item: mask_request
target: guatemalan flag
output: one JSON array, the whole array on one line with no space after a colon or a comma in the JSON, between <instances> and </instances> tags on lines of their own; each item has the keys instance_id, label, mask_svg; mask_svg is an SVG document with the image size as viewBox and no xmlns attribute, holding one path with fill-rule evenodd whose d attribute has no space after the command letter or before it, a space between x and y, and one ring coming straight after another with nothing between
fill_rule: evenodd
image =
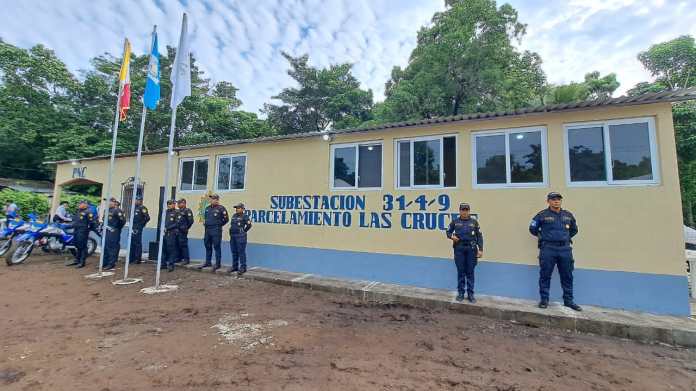
<instances>
[{"instance_id":1,"label":"guatemalan flag","mask_svg":"<svg viewBox=\"0 0 696 391\"><path fill-rule=\"evenodd\" d=\"M144 105L150 110L154 110L156 107L160 98L160 78L159 61L158 42L156 30L156 25L152 34L152 44L150 53L147 77L145 91L143 98Z\"/></svg>"},{"instance_id":2,"label":"guatemalan flag","mask_svg":"<svg viewBox=\"0 0 696 391\"><path fill-rule=\"evenodd\" d=\"M131 47L130 42L126 38L124 45L123 61L120 69L119 78L119 89L120 93L119 100L119 116L121 121L125 121L128 110L130 106L130 98L131 94L130 87L130 67Z\"/></svg>"}]
</instances>

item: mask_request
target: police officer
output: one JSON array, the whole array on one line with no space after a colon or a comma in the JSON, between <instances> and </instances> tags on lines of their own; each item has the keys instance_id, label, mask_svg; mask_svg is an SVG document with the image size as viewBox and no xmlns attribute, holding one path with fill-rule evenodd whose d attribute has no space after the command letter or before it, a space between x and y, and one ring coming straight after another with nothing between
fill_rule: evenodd
<instances>
[{"instance_id":1,"label":"police officer","mask_svg":"<svg viewBox=\"0 0 696 391\"><path fill-rule=\"evenodd\" d=\"M459 207L459 217L453 220L450 224L446 232L447 237L452 240L453 244L455 265L457 269L458 292L457 301L462 301L466 292L468 301L472 303L476 302L474 295L474 269L477 263L477 258L481 257L483 253L483 238L478 221L470 216L470 205L466 203L461 203Z\"/></svg>"},{"instance_id":2,"label":"police officer","mask_svg":"<svg viewBox=\"0 0 696 391\"><path fill-rule=\"evenodd\" d=\"M82 199L79 203L77 212L73 216L71 225L74 230L74 242L76 249L74 261L66 266L72 266L77 265L77 268L84 268L87 255L87 245L89 232L96 229L96 216L89 211L87 201Z\"/></svg>"},{"instance_id":3,"label":"police officer","mask_svg":"<svg viewBox=\"0 0 696 391\"><path fill-rule=\"evenodd\" d=\"M177 243L178 251L178 259L184 266L190 263L189 249L188 244L188 232L194 222L194 218L191 209L187 208L186 200L182 198L183 199L178 200L179 216L179 226Z\"/></svg>"},{"instance_id":4,"label":"police officer","mask_svg":"<svg viewBox=\"0 0 696 391\"><path fill-rule=\"evenodd\" d=\"M134 211L132 235L129 259L130 259L130 263L140 264L142 260L142 236L144 228L150 220L148 209L143 204L143 198L140 194L136 196Z\"/></svg>"},{"instance_id":5,"label":"police officer","mask_svg":"<svg viewBox=\"0 0 696 391\"><path fill-rule=\"evenodd\" d=\"M204 237L204 244L206 251L206 257L205 264L198 267L200 269L207 267L213 266L213 272L221 267L221 251L222 227L229 221L229 217L225 208L219 204L219 197L216 193L210 196L210 205L205 210L205 219L204 224L205 228ZM216 262L214 266L211 263L213 248L215 251Z\"/></svg>"},{"instance_id":6,"label":"police officer","mask_svg":"<svg viewBox=\"0 0 696 391\"><path fill-rule=\"evenodd\" d=\"M120 202L112 197L110 200L109 209L107 219L107 228L104 258L104 270L111 270L115 268L120 250L120 242L121 230L126 223L124 214L120 207Z\"/></svg>"},{"instance_id":7,"label":"police officer","mask_svg":"<svg viewBox=\"0 0 696 391\"><path fill-rule=\"evenodd\" d=\"M234 206L235 210L235 214L232 216L229 230L230 238L230 244L233 256L233 262L232 266L228 271L228 273L237 272L239 276L243 275L247 270L246 256L247 232L251 229L252 225L248 215L243 212L245 207L243 203L240 203Z\"/></svg>"},{"instance_id":8,"label":"police officer","mask_svg":"<svg viewBox=\"0 0 696 391\"><path fill-rule=\"evenodd\" d=\"M178 237L180 222L180 214L176 207L176 200L167 200L167 209L165 217L164 232L164 260L162 267L166 267L169 272L173 271L178 252L177 249Z\"/></svg>"},{"instance_id":9,"label":"police officer","mask_svg":"<svg viewBox=\"0 0 696 391\"><path fill-rule=\"evenodd\" d=\"M572 239L578 232L577 223L572 213L561 208L562 200L562 195L556 192L552 192L547 195L548 208L541 211L535 215L530 224L529 232L538 238L540 270L539 284L540 294L539 308L548 308L550 282L554 267L558 267L563 293L564 305L576 311L582 311L581 307L574 302L573 293L573 273L574 263L571 245Z\"/></svg>"}]
</instances>

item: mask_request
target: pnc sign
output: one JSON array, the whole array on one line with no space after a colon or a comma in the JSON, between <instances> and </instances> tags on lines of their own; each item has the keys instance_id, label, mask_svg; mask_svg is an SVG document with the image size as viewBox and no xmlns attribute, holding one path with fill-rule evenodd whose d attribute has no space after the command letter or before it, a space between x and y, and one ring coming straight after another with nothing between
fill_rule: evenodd
<instances>
[{"instance_id":1,"label":"pnc sign","mask_svg":"<svg viewBox=\"0 0 696 391\"><path fill-rule=\"evenodd\" d=\"M72 171L72 178L85 178L86 167L74 167Z\"/></svg>"}]
</instances>

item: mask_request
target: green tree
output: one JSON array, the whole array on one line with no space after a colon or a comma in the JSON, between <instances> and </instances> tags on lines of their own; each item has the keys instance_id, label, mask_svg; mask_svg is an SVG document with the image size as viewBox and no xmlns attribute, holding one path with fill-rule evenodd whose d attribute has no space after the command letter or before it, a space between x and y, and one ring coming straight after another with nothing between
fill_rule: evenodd
<instances>
[{"instance_id":1,"label":"green tree","mask_svg":"<svg viewBox=\"0 0 696 391\"><path fill-rule=\"evenodd\" d=\"M615 73L611 73L603 77L600 77L600 73L597 71L586 74L584 83L588 91L588 98L594 100L611 98L616 89L620 86Z\"/></svg>"},{"instance_id":2,"label":"green tree","mask_svg":"<svg viewBox=\"0 0 696 391\"><path fill-rule=\"evenodd\" d=\"M678 38L651 46L648 50L638 54L638 58L643 65L657 81L670 89L684 88L696 85L696 44L694 38L690 36L680 36Z\"/></svg>"},{"instance_id":3,"label":"green tree","mask_svg":"<svg viewBox=\"0 0 696 391\"><path fill-rule=\"evenodd\" d=\"M386 100L376 113L377 122L384 122L437 117L463 113L517 108L541 101L547 81L541 67L541 58L535 53L530 52L520 53L514 48L513 41L519 41L525 33L526 26L518 21L517 11L507 3L498 7L495 0L447 0L445 11L436 13L428 26L422 27L418 33L417 46L412 52L406 69L395 67L385 87Z\"/></svg>"},{"instance_id":4,"label":"green tree","mask_svg":"<svg viewBox=\"0 0 696 391\"><path fill-rule=\"evenodd\" d=\"M372 90L361 90L359 81L351 74L352 64L339 64L320 69L310 66L308 55L293 57L283 52L282 54L290 64L291 69L287 72L299 85L295 88L285 88L272 99L280 100L282 104L265 104L263 111L267 114L269 125L281 134L288 134L321 131L329 129L340 129L357 126L370 118L373 101Z\"/></svg>"},{"instance_id":5,"label":"green tree","mask_svg":"<svg viewBox=\"0 0 696 391\"><path fill-rule=\"evenodd\" d=\"M568 84L549 87L546 93L545 102L549 104L558 104L578 102L587 100L606 99L611 97L620 84L615 73L611 73L601 78L599 71L593 71L585 75L583 82L573 82Z\"/></svg>"}]
</instances>

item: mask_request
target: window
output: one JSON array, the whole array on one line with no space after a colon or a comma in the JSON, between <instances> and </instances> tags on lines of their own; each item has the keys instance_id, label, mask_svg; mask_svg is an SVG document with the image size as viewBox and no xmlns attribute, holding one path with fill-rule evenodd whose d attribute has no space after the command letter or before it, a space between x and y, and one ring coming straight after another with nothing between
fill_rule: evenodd
<instances>
[{"instance_id":1,"label":"window","mask_svg":"<svg viewBox=\"0 0 696 391\"><path fill-rule=\"evenodd\" d=\"M654 124L653 118L643 118L584 124L566 125L567 176L569 184L584 185L623 184L652 184L657 182L657 166Z\"/></svg>"},{"instance_id":2,"label":"window","mask_svg":"<svg viewBox=\"0 0 696 391\"><path fill-rule=\"evenodd\" d=\"M457 177L456 136L435 136L401 140L396 140L396 156L397 184L398 188L456 187Z\"/></svg>"},{"instance_id":3,"label":"window","mask_svg":"<svg viewBox=\"0 0 696 391\"><path fill-rule=\"evenodd\" d=\"M205 191L207 188L208 162L208 158L190 158L190 159L181 159L180 176L180 191Z\"/></svg>"},{"instance_id":4,"label":"window","mask_svg":"<svg viewBox=\"0 0 696 391\"><path fill-rule=\"evenodd\" d=\"M382 187L382 147L381 143L363 143L359 144L344 144L331 146L332 176L332 189L378 189Z\"/></svg>"},{"instance_id":5,"label":"window","mask_svg":"<svg viewBox=\"0 0 696 391\"><path fill-rule=\"evenodd\" d=\"M134 186L134 181L131 176L128 181L122 184L121 208L125 215L126 221L130 221L130 213L132 205L133 190ZM138 188L136 196L144 196L144 183L138 183Z\"/></svg>"},{"instance_id":6,"label":"window","mask_svg":"<svg viewBox=\"0 0 696 391\"><path fill-rule=\"evenodd\" d=\"M479 188L492 187L514 187L543 186L547 183L545 129L535 127L476 133L472 135L473 145L474 186Z\"/></svg>"},{"instance_id":7,"label":"window","mask_svg":"<svg viewBox=\"0 0 696 391\"><path fill-rule=\"evenodd\" d=\"M246 155L227 155L217 157L217 171L216 190L223 191L227 191L244 190L245 186Z\"/></svg>"}]
</instances>

